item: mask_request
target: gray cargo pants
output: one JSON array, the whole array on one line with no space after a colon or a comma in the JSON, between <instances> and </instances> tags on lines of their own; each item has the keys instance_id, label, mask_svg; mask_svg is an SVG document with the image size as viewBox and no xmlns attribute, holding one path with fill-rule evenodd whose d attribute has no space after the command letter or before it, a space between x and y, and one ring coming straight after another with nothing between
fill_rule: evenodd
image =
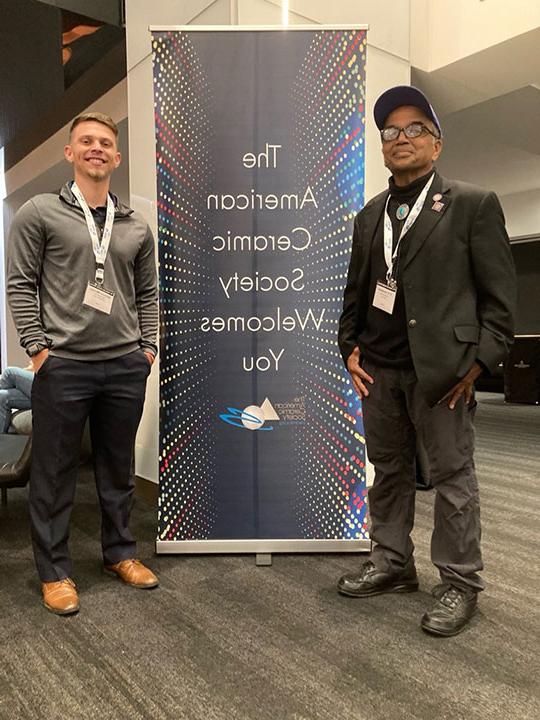
<instances>
[{"instance_id":1,"label":"gray cargo pants","mask_svg":"<svg viewBox=\"0 0 540 720\"><path fill-rule=\"evenodd\" d=\"M369 491L369 509L371 521L372 561L378 568L399 571L412 557L414 546L410 537L414 522L415 496L415 477L414 466L417 434L424 446L429 460L431 480L436 492L431 550L432 563L438 568L442 581L477 591L484 589L484 583L477 573L483 569L480 545L481 531L478 487L473 462L474 440L473 416L476 403L472 402L467 406L462 398L451 411L446 403L430 408L420 388L414 371L378 367L364 358L361 365L374 379L374 385L368 385L370 394L363 401L363 415L368 456L375 469L374 485Z\"/></svg>"}]
</instances>

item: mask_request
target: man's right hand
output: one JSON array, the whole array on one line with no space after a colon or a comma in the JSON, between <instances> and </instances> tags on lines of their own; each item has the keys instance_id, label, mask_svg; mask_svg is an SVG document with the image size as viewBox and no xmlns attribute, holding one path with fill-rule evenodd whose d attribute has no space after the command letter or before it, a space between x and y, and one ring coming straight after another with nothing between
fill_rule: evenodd
<instances>
[{"instance_id":1,"label":"man's right hand","mask_svg":"<svg viewBox=\"0 0 540 720\"><path fill-rule=\"evenodd\" d=\"M374 379L360 367L360 350L357 345L347 359L347 368L351 376L354 388L360 397L366 397L369 395L369 391L365 384L365 382L372 384L374 383Z\"/></svg>"},{"instance_id":2,"label":"man's right hand","mask_svg":"<svg viewBox=\"0 0 540 720\"><path fill-rule=\"evenodd\" d=\"M41 351L35 355L33 355L30 359L32 367L34 373L37 373L40 368L43 364L47 358L49 354L49 350L50 349L46 348Z\"/></svg>"}]
</instances>

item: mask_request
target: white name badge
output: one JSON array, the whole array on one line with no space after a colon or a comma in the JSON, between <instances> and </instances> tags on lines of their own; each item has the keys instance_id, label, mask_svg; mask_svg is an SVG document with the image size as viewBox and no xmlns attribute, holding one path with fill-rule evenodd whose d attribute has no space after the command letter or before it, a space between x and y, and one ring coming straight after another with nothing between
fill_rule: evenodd
<instances>
[{"instance_id":1,"label":"white name badge","mask_svg":"<svg viewBox=\"0 0 540 720\"><path fill-rule=\"evenodd\" d=\"M112 305L115 293L93 283L89 282L85 294L83 301L83 305L90 307L108 315L111 313Z\"/></svg>"},{"instance_id":2,"label":"white name badge","mask_svg":"<svg viewBox=\"0 0 540 720\"><path fill-rule=\"evenodd\" d=\"M392 287L382 281L377 281L376 289L373 300L373 306L389 314L392 315L396 296L396 287Z\"/></svg>"}]
</instances>

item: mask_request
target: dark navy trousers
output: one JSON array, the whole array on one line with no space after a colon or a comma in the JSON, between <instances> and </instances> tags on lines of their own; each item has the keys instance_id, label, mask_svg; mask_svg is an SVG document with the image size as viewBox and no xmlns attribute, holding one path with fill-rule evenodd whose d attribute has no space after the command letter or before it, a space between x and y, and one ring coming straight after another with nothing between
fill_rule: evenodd
<instances>
[{"instance_id":1,"label":"dark navy trousers","mask_svg":"<svg viewBox=\"0 0 540 720\"><path fill-rule=\"evenodd\" d=\"M141 349L111 360L92 362L66 359L50 355L35 375L32 391L33 439L29 502L33 549L38 572L42 581L53 581L71 576L72 570L68 546L70 516L72 511L78 470L81 439L87 418L90 424L94 470L102 517L101 539L104 564L111 564L136 556L136 543L128 528L134 489L132 467L135 438L143 408L147 379L151 366Z\"/></svg>"}]
</instances>

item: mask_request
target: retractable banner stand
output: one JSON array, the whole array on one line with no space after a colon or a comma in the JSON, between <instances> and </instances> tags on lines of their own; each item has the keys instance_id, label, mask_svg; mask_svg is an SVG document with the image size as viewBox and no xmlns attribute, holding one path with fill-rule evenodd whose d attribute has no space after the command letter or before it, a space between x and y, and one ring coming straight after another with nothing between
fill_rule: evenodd
<instances>
[{"instance_id":1,"label":"retractable banner stand","mask_svg":"<svg viewBox=\"0 0 540 720\"><path fill-rule=\"evenodd\" d=\"M366 29L221 29L191 28L151 28L153 44L161 316L160 482L158 552L216 552L341 551L367 549L365 457L361 409L337 348L337 329L351 245L352 220L363 204Z\"/></svg>"}]
</instances>

